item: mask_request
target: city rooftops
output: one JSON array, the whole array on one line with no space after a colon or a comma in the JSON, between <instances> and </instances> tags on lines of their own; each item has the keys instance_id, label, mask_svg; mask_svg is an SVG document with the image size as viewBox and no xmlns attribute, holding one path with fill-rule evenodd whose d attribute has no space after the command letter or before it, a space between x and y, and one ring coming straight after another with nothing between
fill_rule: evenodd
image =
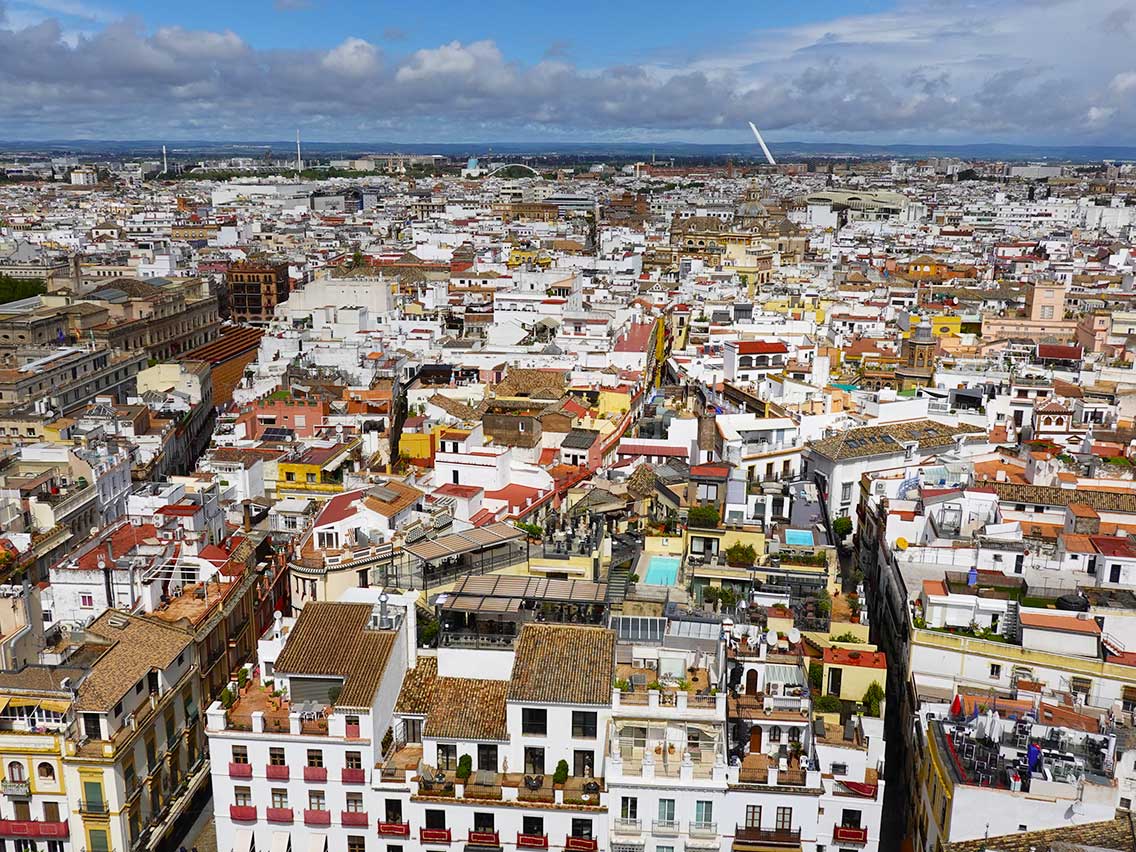
<instances>
[{"instance_id":1,"label":"city rooftops","mask_svg":"<svg viewBox=\"0 0 1136 852\"><path fill-rule=\"evenodd\" d=\"M886 669L886 655L882 652L843 648L839 647L828 647L823 650L823 662L827 664L867 668Z\"/></svg>"},{"instance_id":2,"label":"city rooftops","mask_svg":"<svg viewBox=\"0 0 1136 852\"><path fill-rule=\"evenodd\" d=\"M807 443L808 449L833 460L896 454L904 452L905 444L914 443L921 450L952 446L957 437L979 437L985 435L985 431L972 426L952 426L929 420L918 420L850 429L838 435Z\"/></svg>"},{"instance_id":3,"label":"city rooftops","mask_svg":"<svg viewBox=\"0 0 1136 852\"><path fill-rule=\"evenodd\" d=\"M343 679L342 687L334 703L337 707L366 708L371 707L394 646L396 633L389 630L378 630L371 627L373 608L370 604L312 601L301 612L275 665L276 672L287 675L337 676Z\"/></svg>"},{"instance_id":4,"label":"city rooftops","mask_svg":"<svg viewBox=\"0 0 1136 852\"><path fill-rule=\"evenodd\" d=\"M507 695L508 701L605 706L611 703L611 687L614 671L615 633L607 628L570 625L525 624L522 629L516 648L511 680L508 685Z\"/></svg>"}]
</instances>

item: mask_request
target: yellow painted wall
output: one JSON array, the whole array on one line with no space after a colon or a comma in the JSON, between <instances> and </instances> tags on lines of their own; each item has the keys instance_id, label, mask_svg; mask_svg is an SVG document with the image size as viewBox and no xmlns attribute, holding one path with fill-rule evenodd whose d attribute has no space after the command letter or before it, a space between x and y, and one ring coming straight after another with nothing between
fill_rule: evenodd
<instances>
[{"instance_id":1,"label":"yellow painted wall","mask_svg":"<svg viewBox=\"0 0 1136 852\"><path fill-rule=\"evenodd\" d=\"M828 690L830 669L838 668L842 670L841 679L840 698L849 701L860 701L872 683L877 682L883 688L886 680L886 669L823 663L823 673L822 690L825 695L830 694ZM860 647L858 646L844 646L848 647Z\"/></svg>"},{"instance_id":2,"label":"yellow painted wall","mask_svg":"<svg viewBox=\"0 0 1136 852\"><path fill-rule=\"evenodd\" d=\"M403 432L399 441L399 453L411 459L420 460L429 459L431 454L431 433L411 433Z\"/></svg>"}]
</instances>

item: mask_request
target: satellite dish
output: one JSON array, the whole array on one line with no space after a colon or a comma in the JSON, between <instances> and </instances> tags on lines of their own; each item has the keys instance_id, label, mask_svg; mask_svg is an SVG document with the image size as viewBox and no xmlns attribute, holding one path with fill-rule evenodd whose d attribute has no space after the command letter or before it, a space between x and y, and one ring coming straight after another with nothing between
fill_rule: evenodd
<instances>
[{"instance_id":1,"label":"satellite dish","mask_svg":"<svg viewBox=\"0 0 1136 852\"><path fill-rule=\"evenodd\" d=\"M773 630L769 630L766 635L766 643L770 646L776 646L778 639L778 635L777 631Z\"/></svg>"},{"instance_id":2,"label":"satellite dish","mask_svg":"<svg viewBox=\"0 0 1136 852\"><path fill-rule=\"evenodd\" d=\"M905 538L901 537L896 540L896 545L899 550L904 551L908 548L909 544Z\"/></svg>"},{"instance_id":3,"label":"satellite dish","mask_svg":"<svg viewBox=\"0 0 1136 852\"><path fill-rule=\"evenodd\" d=\"M800 642L801 638L800 632L796 627L789 629L788 635L788 639L791 645L795 645Z\"/></svg>"}]
</instances>

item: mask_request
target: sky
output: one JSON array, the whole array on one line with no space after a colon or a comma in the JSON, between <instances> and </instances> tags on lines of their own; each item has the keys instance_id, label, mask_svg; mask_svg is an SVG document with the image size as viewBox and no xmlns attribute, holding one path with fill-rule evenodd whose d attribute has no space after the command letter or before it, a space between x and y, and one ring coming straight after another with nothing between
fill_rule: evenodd
<instances>
[{"instance_id":1,"label":"sky","mask_svg":"<svg viewBox=\"0 0 1136 852\"><path fill-rule=\"evenodd\" d=\"M753 120L771 142L1130 144L1136 139L1136 5L1132 0L685 0L577 0L573 3L435 0L396 3L369 0L0 0L0 139L281 140L300 130L306 140L334 142L506 142L609 141L739 143L751 140L746 122Z\"/></svg>"}]
</instances>

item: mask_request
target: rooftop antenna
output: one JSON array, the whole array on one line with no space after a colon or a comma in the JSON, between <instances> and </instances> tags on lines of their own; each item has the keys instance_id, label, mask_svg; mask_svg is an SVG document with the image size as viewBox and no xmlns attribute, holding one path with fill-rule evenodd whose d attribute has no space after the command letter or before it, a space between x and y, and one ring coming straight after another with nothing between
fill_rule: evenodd
<instances>
[{"instance_id":1,"label":"rooftop antenna","mask_svg":"<svg viewBox=\"0 0 1136 852\"><path fill-rule=\"evenodd\" d=\"M751 120L749 126L753 133L764 154L769 165L777 165L759 130Z\"/></svg>"},{"instance_id":2,"label":"rooftop antenna","mask_svg":"<svg viewBox=\"0 0 1136 852\"><path fill-rule=\"evenodd\" d=\"M301 150L300 133L299 127L297 128L296 135L296 175L298 179L302 170Z\"/></svg>"}]
</instances>

